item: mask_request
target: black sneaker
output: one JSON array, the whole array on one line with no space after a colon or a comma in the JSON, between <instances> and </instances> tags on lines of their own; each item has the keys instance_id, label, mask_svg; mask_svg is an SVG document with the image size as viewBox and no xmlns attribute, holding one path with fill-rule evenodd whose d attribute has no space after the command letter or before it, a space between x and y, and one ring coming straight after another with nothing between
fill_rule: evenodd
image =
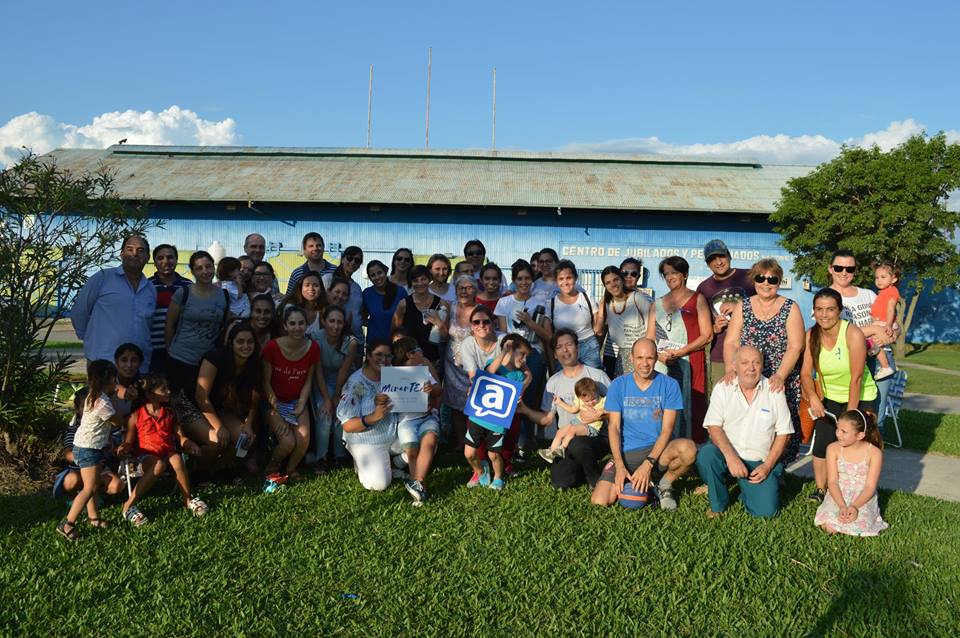
<instances>
[{"instance_id":1,"label":"black sneaker","mask_svg":"<svg viewBox=\"0 0 960 638\"><path fill-rule=\"evenodd\" d=\"M816 489L808 496L808 500L815 502L819 504L823 502L825 495L824 491L821 489Z\"/></svg>"},{"instance_id":2,"label":"black sneaker","mask_svg":"<svg viewBox=\"0 0 960 638\"><path fill-rule=\"evenodd\" d=\"M424 503L428 497L427 492L420 481L409 479L407 479L403 482L406 489L417 503Z\"/></svg>"}]
</instances>

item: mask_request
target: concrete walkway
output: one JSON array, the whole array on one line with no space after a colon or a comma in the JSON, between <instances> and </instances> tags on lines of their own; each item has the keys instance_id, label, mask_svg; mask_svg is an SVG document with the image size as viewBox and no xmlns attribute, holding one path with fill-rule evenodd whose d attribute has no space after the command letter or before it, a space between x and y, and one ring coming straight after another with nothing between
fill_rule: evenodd
<instances>
[{"instance_id":1,"label":"concrete walkway","mask_svg":"<svg viewBox=\"0 0 960 638\"><path fill-rule=\"evenodd\" d=\"M942 368L916 363L904 362L897 360L896 362L898 367L911 368L952 376L960 376L960 371Z\"/></svg>"},{"instance_id":2,"label":"concrete walkway","mask_svg":"<svg viewBox=\"0 0 960 638\"><path fill-rule=\"evenodd\" d=\"M881 488L928 496L960 503L960 458L886 447L883 452L884 461L879 483ZM812 456L806 456L796 462L786 470L792 474L813 480Z\"/></svg>"},{"instance_id":3,"label":"concrete walkway","mask_svg":"<svg viewBox=\"0 0 960 638\"><path fill-rule=\"evenodd\" d=\"M906 410L946 414L960 414L960 397L933 395L925 395L909 393L904 393L904 399L901 408Z\"/></svg>"}]
</instances>

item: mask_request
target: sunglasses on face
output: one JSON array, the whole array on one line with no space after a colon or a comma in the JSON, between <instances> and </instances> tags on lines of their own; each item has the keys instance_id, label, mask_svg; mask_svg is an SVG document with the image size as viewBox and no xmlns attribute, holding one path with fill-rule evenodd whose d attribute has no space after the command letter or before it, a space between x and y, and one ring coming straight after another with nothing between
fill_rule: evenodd
<instances>
[{"instance_id":1,"label":"sunglasses on face","mask_svg":"<svg viewBox=\"0 0 960 638\"><path fill-rule=\"evenodd\" d=\"M401 262L405 263L412 262L412 258L408 257L398 256L399 257L395 257L394 261L397 262Z\"/></svg>"},{"instance_id":2,"label":"sunglasses on face","mask_svg":"<svg viewBox=\"0 0 960 638\"><path fill-rule=\"evenodd\" d=\"M833 272L838 273L845 271L851 274L856 272L857 268L856 266L849 266L831 265Z\"/></svg>"},{"instance_id":3,"label":"sunglasses on face","mask_svg":"<svg viewBox=\"0 0 960 638\"><path fill-rule=\"evenodd\" d=\"M477 320L472 320L471 323L476 326L482 326L489 325L493 322L489 319L475 319Z\"/></svg>"},{"instance_id":4,"label":"sunglasses on face","mask_svg":"<svg viewBox=\"0 0 960 638\"><path fill-rule=\"evenodd\" d=\"M476 257L483 256L485 252L479 251L467 251L469 252L465 252L465 256L468 257Z\"/></svg>"},{"instance_id":5,"label":"sunglasses on face","mask_svg":"<svg viewBox=\"0 0 960 638\"><path fill-rule=\"evenodd\" d=\"M268 277L272 276L271 273L267 272L255 272L252 276L259 277Z\"/></svg>"},{"instance_id":6,"label":"sunglasses on face","mask_svg":"<svg viewBox=\"0 0 960 638\"><path fill-rule=\"evenodd\" d=\"M355 255L351 257L345 257L344 260L353 263L362 263L363 259L363 257L359 255Z\"/></svg>"},{"instance_id":7,"label":"sunglasses on face","mask_svg":"<svg viewBox=\"0 0 960 638\"><path fill-rule=\"evenodd\" d=\"M639 276L639 272L637 271L631 271L626 270L622 271L622 273L623 278L629 277L633 277L635 278Z\"/></svg>"},{"instance_id":8,"label":"sunglasses on face","mask_svg":"<svg viewBox=\"0 0 960 638\"><path fill-rule=\"evenodd\" d=\"M780 277L773 275L766 275L758 274L753 278L756 283L762 283L767 282L772 285L778 285L781 281Z\"/></svg>"}]
</instances>

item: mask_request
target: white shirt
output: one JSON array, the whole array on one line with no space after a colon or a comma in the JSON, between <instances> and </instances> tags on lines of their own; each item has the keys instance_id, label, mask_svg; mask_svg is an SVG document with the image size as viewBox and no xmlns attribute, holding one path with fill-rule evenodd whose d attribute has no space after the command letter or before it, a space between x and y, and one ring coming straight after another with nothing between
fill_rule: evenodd
<instances>
[{"instance_id":1,"label":"white shirt","mask_svg":"<svg viewBox=\"0 0 960 638\"><path fill-rule=\"evenodd\" d=\"M495 317L505 317L506 329L507 333L516 333L526 338L537 351L542 352L543 348L537 334L525 324L519 321L517 314L524 311L532 316L537 306L545 306L539 298L532 297L525 301L517 300L512 293L503 297L498 301L494 311Z\"/></svg>"},{"instance_id":2,"label":"white shirt","mask_svg":"<svg viewBox=\"0 0 960 638\"><path fill-rule=\"evenodd\" d=\"M569 304L561 301L559 296L555 296L547 307L547 313L550 317L555 331L561 328L567 328L572 330L577 334L578 340L582 341L595 336L593 329L593 313L597 310L596 306L586 293L580 292L573 303Z\"/></svg>"},{"instance_id":3,"label":"white shirt","mask_svg":"<svg viewBox=\"0 0 960 638\"><path fill-rule=\"evenodd\" d=\"M109 397L102 392L91 407L84 399L84 408L79 425L74 437L74 446L93 449L102 449L108 444L111 428L110 418L114 416L115 411Z\"/></svg>"},{"instance_id":4,"label":"white shirt","mask_svg":"<svg viewBox=\"0 0 960 638\"><path fill-rule=\"evenodd\" d=\"M765 461L777 435L792 434L794 430L784 392L771 392L767 378L761 378L754 394L752 402L748 403L736 379L732 385L721 382L714 387L704 422L705 427L721 427L738 455L745 461Z\"/></svg>"},{"instance_id":5,"label":"white shirt","mask_svg":"<svg viewBox=\"0 0 960 638\"><path fill-rule=\"evenodd\" d=\"M857 294L851 297L841 295L842 297L843 312L841 318L850 320L856 327L863 327L869 325L873 322L873 318L871 314L871 308L877 297L876 293L871 290L862 288L857 288Z\"/></svg>"}]
</instances>

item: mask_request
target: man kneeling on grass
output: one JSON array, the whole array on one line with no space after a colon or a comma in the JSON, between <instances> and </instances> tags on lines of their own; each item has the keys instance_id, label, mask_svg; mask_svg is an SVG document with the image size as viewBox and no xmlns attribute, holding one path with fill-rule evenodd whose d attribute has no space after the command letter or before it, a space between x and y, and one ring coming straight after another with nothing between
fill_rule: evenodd
<instances>
[{"instance_id":1,"label":"man kneeling on grass","mask_svg":"<svg viewBox=\"0 0 960 638\"><path fill-rule=\"evenodd\" d=\"M733 383L720 382L715 386L704 422L711 440L697 453L697 468L708 488L710 507L707 511L707 517L717 517L728 508L730 498L725 481L731 476L736 478L740 488L740 497L747 512L754 517L776 517L779 506L779 478L783 473L783 466L778 462L794 430L784 392L771 392L767 378L762 377L763 360L760 351L751 346L742 346L735 355L734 365L737 376Z\"/></svg>"},{"instance_id":2,"label":"man kneeling on grass","mask_svg":"<svg viewBox=\"0 0 960 638\"><path fill-rule=\"evenodd\" d=\"M644 338L633 343L631 358L634 365L634 373L616 378L607 391L605 410L609 416L608 435L613 459L607 463L591 497L592 504L607 506L616 502L627 480L639 493L645 493L654 485L662 510L677 510L677 501L672 485L674 480L686 472L694 463L696 456L696 445L689 439L670 440L678 411L683 408L683 400L678 383L667 375L659 373L654 368L657 361L656 345L652 340Z\"/></svg>"}]
</instances>

